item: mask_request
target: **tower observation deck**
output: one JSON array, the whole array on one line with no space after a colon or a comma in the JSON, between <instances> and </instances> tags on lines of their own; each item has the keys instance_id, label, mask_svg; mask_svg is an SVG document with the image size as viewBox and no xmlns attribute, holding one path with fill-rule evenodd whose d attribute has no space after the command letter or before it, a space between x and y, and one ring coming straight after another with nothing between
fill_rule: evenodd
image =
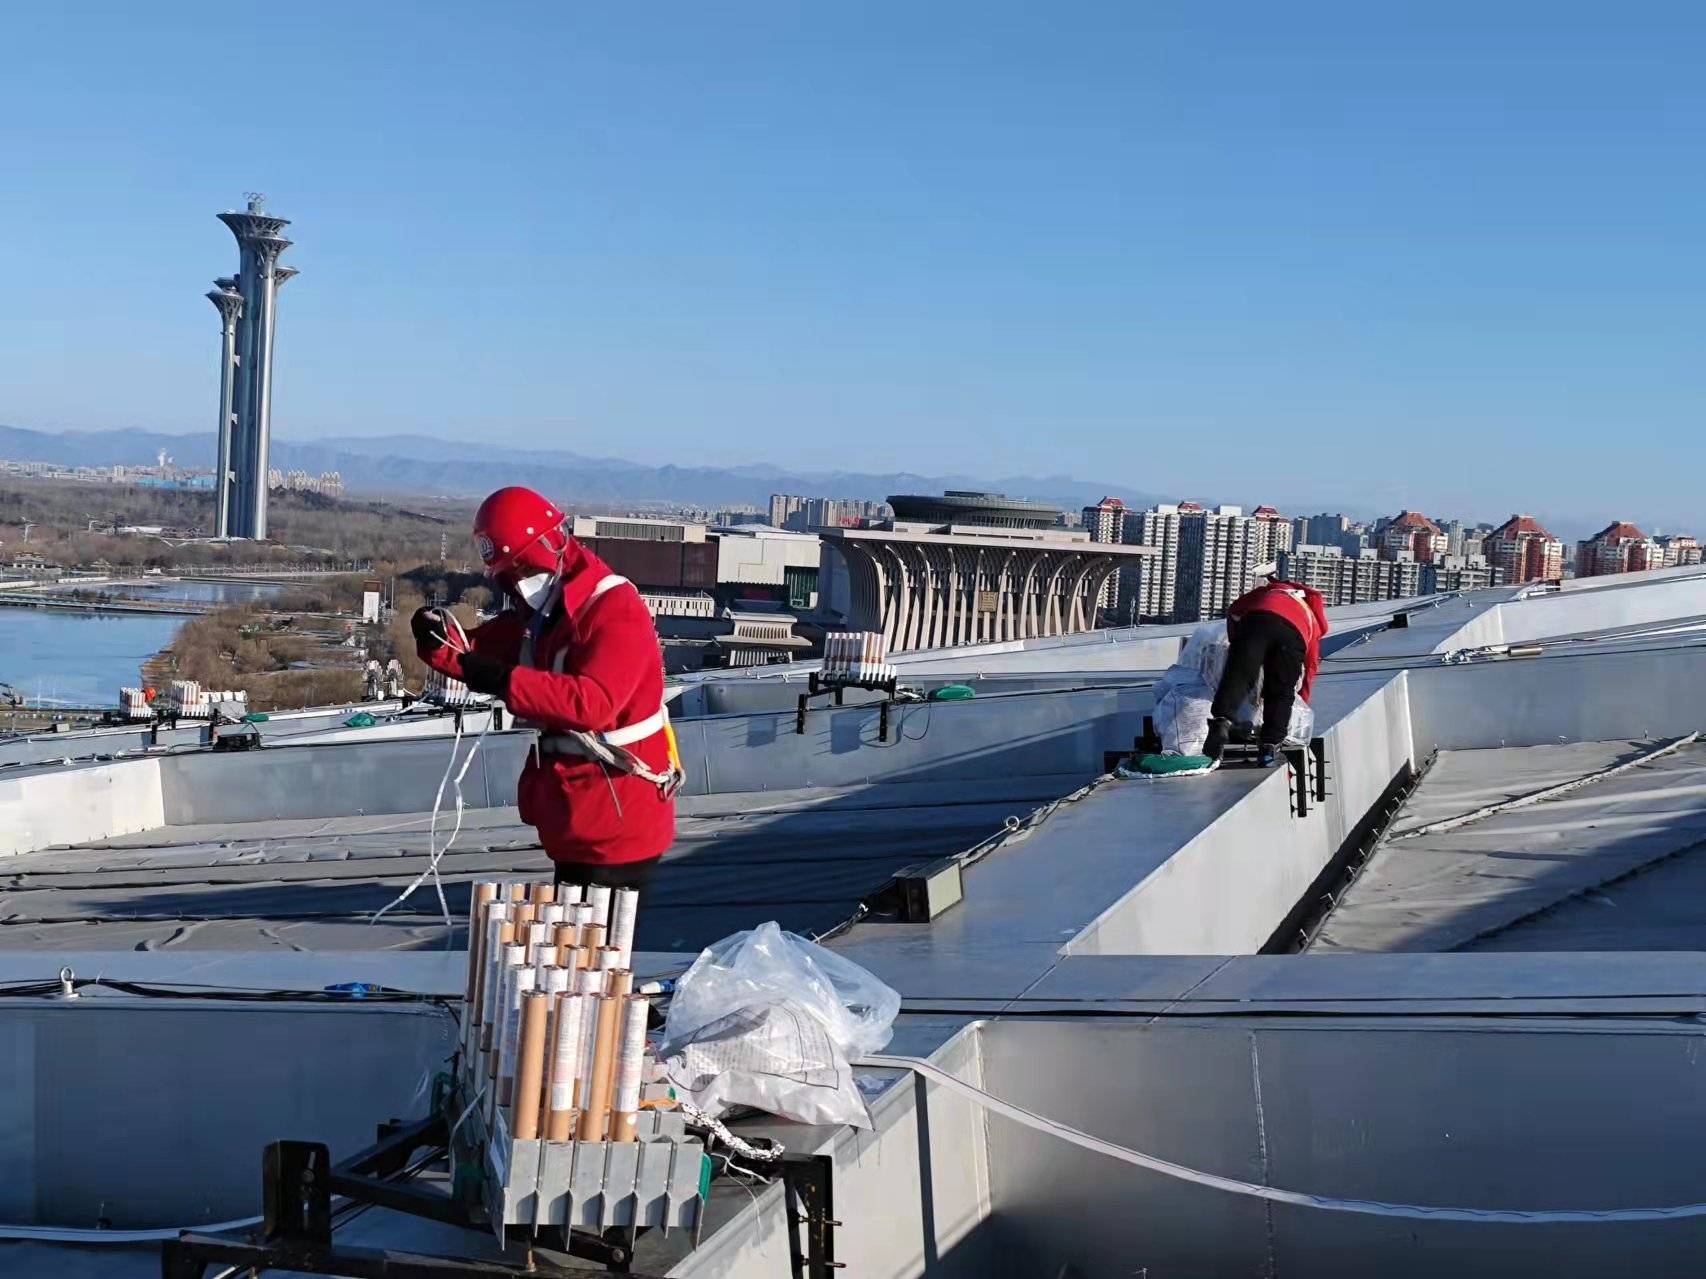
<instances>
[{"instance_id":1,"label":"tower observation deck","mask_svg":"<svg viewBox=\"0 0 1706 1279\"><path fill-rule=\"evenodd\" d=\"M207 294L221 314L221 362L216 529L218 537L267 538L273 357L278 287L297 272L278 263L281 255L292 243L281 234L290 221L265 212L265 196L250 194L245 211L220 213L219 218L232 232L239 246L239 270L235 277L217 279L215 291Z\"/></svg>"}]
</instances>

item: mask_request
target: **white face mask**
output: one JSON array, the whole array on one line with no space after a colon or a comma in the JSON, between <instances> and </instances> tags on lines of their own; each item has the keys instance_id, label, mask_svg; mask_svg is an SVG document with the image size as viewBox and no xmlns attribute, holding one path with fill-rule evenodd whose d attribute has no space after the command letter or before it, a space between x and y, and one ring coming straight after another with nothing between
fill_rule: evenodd
<instances>
[{"instance_id":1,"label":"white face mask","mask_svg":"<svg viewBox=\"0 0 1706 1279\"><path fill-rule=\"evenodd\" d=\"M543 607L547 601L555 580L555 575L550 573L540 573L516 581L513 588L517 596L532 609L537 611Z\"/></svg>"}]
</instances>

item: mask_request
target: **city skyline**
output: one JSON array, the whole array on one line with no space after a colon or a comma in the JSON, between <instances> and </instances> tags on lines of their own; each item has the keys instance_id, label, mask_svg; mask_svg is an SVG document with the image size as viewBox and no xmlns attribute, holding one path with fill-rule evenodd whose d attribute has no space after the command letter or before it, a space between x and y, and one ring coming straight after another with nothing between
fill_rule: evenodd
<instances>
[{"instance_id":1,"label":"city skyline","mask_svg":"<svg viewBox=\"0 0 1706 1279\"><path fill-rule=\"evenodd\" d=\"M160 22L114 5L99 22L38 8L17 23L33 54L0 91L18 147L0 202L0 261L12 303L0 320L0 419L60 429L135 422L180 432L201 427L214 394L204 322L182 285L205 274L204 209L255 185L315 226L311 283L295 286L277 439L412 432L608 454L625 450L708 460L831 466L855 435L870 467L944 472L979 454L993 473L1121 474L1151 492L1210 487L1279 504L1489 510L1549 503L1555 512L1622 511L1668 527L1693 523L1694 407L1706 389L1690 335L1700 253L1692 217L1705 179L1687 159L1702 112L1664 87L1706 47L1702 18L1678 7L1668 22L1438 18L1422 24L1340 5L1305 14L1170 15L1090 4L1065 21L1021 6L905 10L907 42L864 14L684 14L666 28L636 12L501 9L482 22L448 10L419 14L405 47L384 8L333 15L312 42L278 39L263 15L189 4ZM262 154L209 67L237 40L269 47L270 123ZM1581 463L1596 439L1629 430L1646 446ZM119 239L145 248L115 275L94 245ZM90 291L102 298L105 324L85 323Z\"/></svg>"}]
</instances>

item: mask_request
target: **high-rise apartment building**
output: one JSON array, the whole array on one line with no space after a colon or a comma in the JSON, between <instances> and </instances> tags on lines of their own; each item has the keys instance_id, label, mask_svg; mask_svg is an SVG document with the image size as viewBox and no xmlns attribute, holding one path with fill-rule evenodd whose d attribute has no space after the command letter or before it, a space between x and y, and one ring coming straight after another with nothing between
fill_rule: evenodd
<instances>
[{"instance_id":1,"label":"high-rise apartment building","mask_svg":"<svg viewBox=\"0 0 1706 1279\"><path fill-rule=\"evenodd\" d=\"M891 512L885 503L861 499L810 497L782 494L771 494L768 506L769 523L775 528L807 533L819 527L851 527L863 520L885 519Z\"/></svg>"},{"instance_id":2,"label":"high-rise apartment building","mask_svg":"<svg viewBox=\"0 0 1706 1279\"><path fill-rule=\"evenodd\" d=\"M1648 537L1636 526L1626 521L1613 521L1590 538L1578 543L1576 558L1576 576L1581 577L1607 575L1663 567L1665 563L1665 550L1656 540Z\"/></svg>"},{"instance_id":3,"label":"high-rise apartment building","mask_svg":"<svg viewBox=\"0 0 1706 1279\"><path fill-rule=\"evenodd\" d=\"M1148 621L1175 621L1179 572L1181 520L1185 515L1202 511L1201 506L1193 502L1182 502L1177 504L1161 504L1144 512L1128 512L1124 522L1124 543L1152 548L1153 554L1146 559L1122 567L1119 574L1116 613L1119 621L1126 624Z\"/></svg>"},{"instance_id":4,"label":"high-rise apartment building","mask_svg":"<svg viewBox=\"0 0 1706 1279\"><path fill-rule=\"evenodd\" d=\"M1448 555L1437 561L1421 567L1421 594L1432 594L1482 589L1504 584L1504 572L1478 556L1470 557Z\"/></svg>"},{"instance_id":5,"label":"high-rise apartment building","mask_svg":"<svg viewBox=\"0 0 1706 1279\"><path fill-rule=\"evenodd\" d=\"M1675 567L1697 565L1703 563L1703 549L1695 537L1685 535L1662 535L1654 538L1663 551L1665 567Z\"/></svg>"},{"instance_id":6,"label":"high-rise apartment building","mask_svg":"<svg viewBox=\"0 0 1706 1279\"><path fill-rule=\"evenodd\" d=\"M1231 603L1255 584L1261 563L1259 521L1242 513L1242 507L1223 505L1211 511L1200 509L1181 514L1176 609L1176 621L1201 621L1223 616Z\"/></svg>"},{"instance_id":7,"label":"high-rise apartment building","mask_svg":"<svg viewBox=\"0 0 1706 1279\"><path fill-rule=\"evenodd\" d=\"M1258 549L1258 564L1275 564L1283 552L1290 550L1294 543L1294 525L1273 507L1264 505L1256 508L1250 517L1257 523Z\"/></svg>"},{"instance_id":8,"label":"high-rise apartment building","mask_svg":"<svg viewBox=\"0 0 1706 1279\"><path fill-rule=\"evenodd\" d=\"M1125 540L1125 526L1127 522L1127 508L1120 498L1104 496L1098 504L1082 508L1082 527L1092 543L1124 544ZM1117 575L1108 579L1101 589L1097 602L1097 609L1103 614L1116 613L1119 596L1119 583Z\"/></svg>"},{"instance_id":9,"label":"high-rise apartment building","mask_svg":"<svg viewBox=\"0 0 1706 1279\"><path fill-rule=\"evenodd\" d=\"M1448 553L1448 537L1433 521L1417 512L1404 510L1383 525L1379 539L1379 549L1383 559L1396 560L1408 553L1420 564L1428 563Z\"/></svg>"},{"instance_id":10,"label":"high-rise apartment building","mask_svg":"<svg viewBox=\"0 0 1706 1279\"><path fill-rule=\"evenodd\" d=\"M1329 606L1363 603L1411 597L1423 593L1422 577L1424 568L1407 553L1399 560L1380 558L1373 550L1364 548L1349 554L1339 545L1324 546L1305 544L1289 550L1279 557L1280 574L1288 580L1299 582L1320 591Z\"/></svg>"},{"instance_id":11,"label":"high-rise apartment building","mask_svg":"<svg viewBox=\"0 0 1706 1279\"><path fill-rule=\"evenodd\" d=\"M1560 578L1563 573L1564 545L1530 515L1518 514L1490 532L1483 538L1483 552L1489 564L1502 570L1507 585Z\"/></svg>"},{"instance_id":12,"label":"high-rise apartment building","mask_svg":"<svg viewBox=\"0 0 1706 1279\"><path fill-rule=\"evenodd\" d=\"M1314 516L1300 517L1295 523L1302 526L1294 540L1294 545L1300 547L1305 544L1317 547L1342 545L1341 539L1348 532L1351 522L1346 515L1322 513Z\"/></svg>"}]
</instances>

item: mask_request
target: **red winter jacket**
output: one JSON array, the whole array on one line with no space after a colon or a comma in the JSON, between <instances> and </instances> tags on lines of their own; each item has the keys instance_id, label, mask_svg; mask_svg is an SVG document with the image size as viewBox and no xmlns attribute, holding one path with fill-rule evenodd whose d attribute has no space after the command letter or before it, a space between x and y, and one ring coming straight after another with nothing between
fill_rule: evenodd
<instances>
[{"instance_id":1,"label":"red winter jacket","mask_svg":"<svg viewBox=\"0 0 1706 1279\"><path fill-rule=\"evenodd\" d=\"M592 599L593 588L612 571L602 560L572 541L565 560L561 608L539 639L530 666L519 666L511 673L505 702L515 715L546 732L572 730L603 732L637 723L659 710L665 685L656 625L636 589L624 583ZM555 860L611 864L633 862L662 855L674 839L674 801L661 797L656 784L579 756L531 751L519 781L518 800L522 820L537 828L544 850ZM469 633L473 651L517 663L531 613L508 611ZM652 771L667 772L671 765L665 732L659 732L629 746ZM454 676L453 662L441 649L431 664Z\"/></svg>"},{"instance_id":2,"label":"red winter jacket","mask_svg":"<svg viewBox=\"0 0 1706 1279\"><path fill-rule=\"evenodd\" d=\"M1252 612L1267 612L1282 617L1293 625L1304 639L1306 647L1304 673L1299 695L1307 702L1320 664L1320 639L1330 631L1322 593L1308 586L1272 577L1268 583L1239 597L1228 610L1228 626Z\"/></svg>"}]
</instances>

